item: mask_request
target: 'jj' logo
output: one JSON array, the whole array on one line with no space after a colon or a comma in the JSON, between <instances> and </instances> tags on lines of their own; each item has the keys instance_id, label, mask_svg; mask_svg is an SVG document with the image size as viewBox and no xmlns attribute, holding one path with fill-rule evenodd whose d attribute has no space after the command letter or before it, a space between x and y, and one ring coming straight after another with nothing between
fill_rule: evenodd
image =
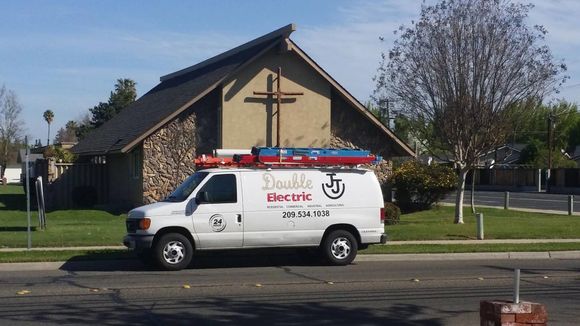
<instances>
[{"instance_id":1,"label":"'jj' logo","mask_svg":"<svg viewBox=\"0 0 580 326\"><path fill-rule=\"evenodd\" d=\"M330 181L327 183L323 183L322 185L322 189L324 193L328 198L333 199L337 199L341 197L344 193L345 189L345 185L346 184L342 183L342 179L337 179L335 178L336 174L334 173L328 173L326 174L330 177Z\"/></svg>"}]
</instances>

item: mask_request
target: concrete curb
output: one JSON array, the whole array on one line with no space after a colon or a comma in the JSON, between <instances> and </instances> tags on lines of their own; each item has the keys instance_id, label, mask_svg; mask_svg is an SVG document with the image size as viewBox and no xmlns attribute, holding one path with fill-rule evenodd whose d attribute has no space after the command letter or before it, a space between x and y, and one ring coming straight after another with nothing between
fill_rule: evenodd
<instances>
[{"instance_id":1,"label":"concrete curb","mask_svg":"<svg viewBox=\"0 0 580 326\"><path fill-rule=\"evenodd\" d=\"M580 259L580 251L559 251L555 252L505 252L499 253L495 252L487 253L462 253L440 254L370 254L358 255L354 262L373 262L396 261L439 261L474 260L514 260L537 259ZM66 262L34 262L30 263L0 263L0 272L50 271L65 269L64 266L72 263ZM138 265L139 261L126 259L127 260L93 261L78 261L72 262L76 267L83 271L83 266L88 266L92 268L96 266L117 266Z\"/></svg>"},{"instance_id":2,"label":"concrete curb","mask_svg":"<svg viewBox=\"0 0 580 326\"><path fill-rule=\"evenodd\" d=\"M444 245L449 244L523 244L546 243L580 243L580 239L498 239L482 240L478 240L472 239L474 240L421 240L399 241L389 241L384 245L401 245L418 244L433 245L440 244Z\"/></svg>"},{"instance_id":3,"label":"concrete curb","mask_svg":"<svg viewBox=\"0 0 580 326\"><path fill-rule=\"evenodd\" d=\"M447 261L452 260L504 260L527 259L580 259L580 251L556 251L552 252L500 252L478 253L458 253L436 254L370 254L357 256L356 261L364 262L375 261L436 261L443 260Z\"/></svg>"}]
</instances>

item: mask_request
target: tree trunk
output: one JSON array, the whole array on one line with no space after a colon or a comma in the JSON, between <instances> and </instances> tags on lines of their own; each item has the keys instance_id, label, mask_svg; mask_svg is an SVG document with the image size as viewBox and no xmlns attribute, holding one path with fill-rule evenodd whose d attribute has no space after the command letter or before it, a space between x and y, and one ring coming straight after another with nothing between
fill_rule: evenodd
<instances>
[{"instance_id":1,"label":"tree trunk","mask_svg":"<svg viewBox=\"0 0 580 326\"><path fill-rule=\"evenodd\" d=\"M474 199L475 201L475 169L472 169L472 179L470 196L471 198L471 205L472 213L474 214L476 213Z\"/></svg>"},{"instance_id":2,"label":"tree trunk","mask_svg":"<svg viewBox=\"0 0 580 326\"><path fill-rule=\"evenodd\" d=\"M463 168L459 170L457 189L456 199L455 212L455 217L454 224L463 224L463 202L465 186L465 181L467 173L470 170Z\"/></svg>"},{"instance_id":3,"label":"tree trunk","mask_svg":"<svg viewBox=\"0 0 580 326\"><path fill-rule=\"evenodd\" d=\"M50 123L48 123L48 127L47 142L47 147L49 146L50 142Z\"/></svg>"}]
</instances>

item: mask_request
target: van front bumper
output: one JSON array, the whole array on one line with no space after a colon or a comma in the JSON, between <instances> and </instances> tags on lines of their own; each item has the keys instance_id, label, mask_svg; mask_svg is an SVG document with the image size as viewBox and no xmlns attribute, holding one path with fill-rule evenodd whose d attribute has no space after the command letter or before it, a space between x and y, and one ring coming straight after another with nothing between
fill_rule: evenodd
<instances>
[{"instance_id":1,"label":"van front bumper","mask_svg":"<svg viewBox=\"0 0 580 326\"><path fill-rule=\"evenodd\" d=\"M123 244L130 249L136 250L145 249L150 249L152 246L154 235L126 235L123 240Z\"/></svg>"}]
</instances>

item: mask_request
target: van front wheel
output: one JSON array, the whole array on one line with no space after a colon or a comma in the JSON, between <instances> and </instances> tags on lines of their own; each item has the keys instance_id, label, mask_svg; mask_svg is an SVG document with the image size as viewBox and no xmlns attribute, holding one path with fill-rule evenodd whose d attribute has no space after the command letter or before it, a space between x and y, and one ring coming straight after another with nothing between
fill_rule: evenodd
<instances>
[{"instance_id":1,"label":"van front wheel","mask_svg":"<svg viewBox=\"0 0 580 326\"><path fill-rule=\"evenodd\" d=\"M323 253L330 264L337 265L348 265L355 259L357 252L357 242L353 235L350 232L342 230L337 230L331 232L325 239L323 243Z\"/></svg>"},{"instance_id":2,"label":"van front wheel","mask_svg":"<svg viewBox=\"0 0 580 326\"><path fill-rule=\"evenodd\" d=\"M155 259L159 266L160 267L166 270L180 270L186 268L192 260L193 252L193 248L191 243L184 235L177 233L171 233L162 236L156 244L154 251Z\"/></svg>"}]
</instances>

